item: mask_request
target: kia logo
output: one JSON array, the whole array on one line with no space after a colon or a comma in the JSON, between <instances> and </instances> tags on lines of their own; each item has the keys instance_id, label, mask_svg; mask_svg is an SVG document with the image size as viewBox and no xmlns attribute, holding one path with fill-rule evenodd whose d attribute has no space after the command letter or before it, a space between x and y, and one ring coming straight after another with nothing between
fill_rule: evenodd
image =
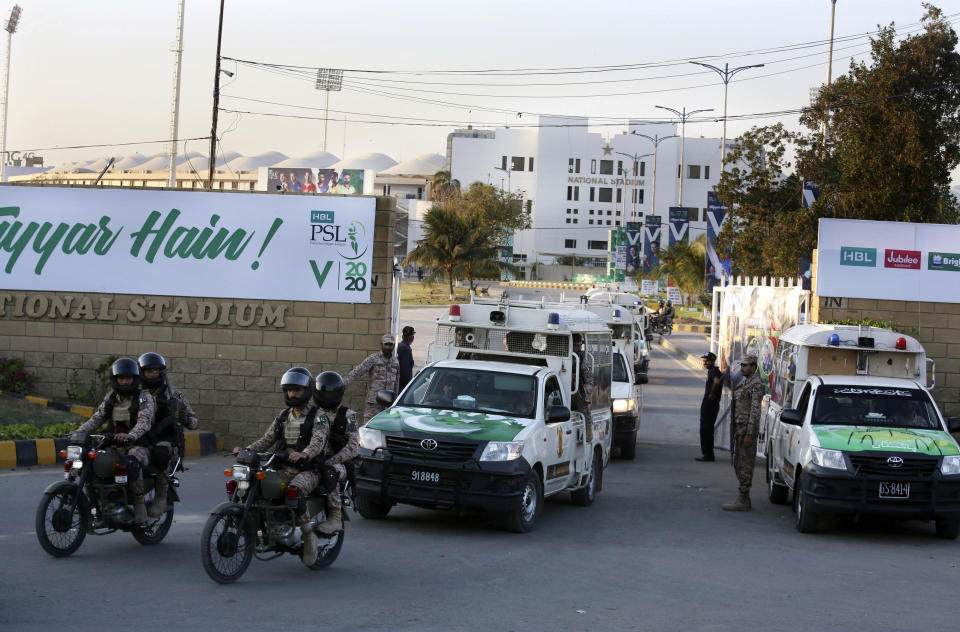
<instances>
[{"instance_id":1,"label":"kia logo","mask_svg":"<svg viewBox=\"0 0 960 632\"><path fill-rule=\"evenodd\" d=\"M902 467L904 463L903 458L896 456L891 456L886 461L888 465L892 468L897 468Z\"/></svg>"},{"instance_id":2,"label":"kia logo","mask_svg":"<svg viewBox=\"0 0 960 632\"><path fill-rule=\"evenodd\" d=\"M436 449L438 445L437 441L433 439L425 439L420 442L421 448L428 451L432 451Z\"/></svg>"}]
</instances>

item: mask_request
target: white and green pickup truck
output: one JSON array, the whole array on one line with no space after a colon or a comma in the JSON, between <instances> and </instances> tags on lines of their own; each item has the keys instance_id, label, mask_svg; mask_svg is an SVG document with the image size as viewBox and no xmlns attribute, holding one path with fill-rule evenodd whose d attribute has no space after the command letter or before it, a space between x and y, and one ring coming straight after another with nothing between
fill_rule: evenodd
<instances>
[{"instance_id":1,"label":"white and green pickup truck","mask_svg":"<svg viewBox=\"0 0 960 632\"><path fill-rule=\"evenodd\" d=\"M393 394L381 391L381 397L393 404L360 429L361 446L356 489L358 510L366 518L384 518L397 502L429 508L482 510L498 516L507 529L522 533L532 529L542 509L545 497L569 490L575 503L589 506L602 486L602 471L609 458L611 439L611 336L609 328L593 314L578 310L542 310L496 305L451 305L450 314L437 322L436 338L428 350L428 364L394 400ZM588 417L573 409L572 396L586 391ZM584 347L577 347L575 337L584 340Z\"/></svg>"}]
</instances>

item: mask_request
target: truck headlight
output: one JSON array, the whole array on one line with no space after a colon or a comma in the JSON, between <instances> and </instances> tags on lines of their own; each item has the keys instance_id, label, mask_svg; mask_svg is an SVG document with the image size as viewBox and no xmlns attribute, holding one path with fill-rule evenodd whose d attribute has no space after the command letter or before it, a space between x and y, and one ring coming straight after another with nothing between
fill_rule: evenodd
<instances>
[{"instance_id":1,"label":"truck headlight","mask_svg":"<svg viewBox=\"0 0 960 632\"><path fill-rule=\"evenodd\" d=\"M373 451L379 448L386 448L383 431L369 428L365 426L359 429L359 434L360 446L366 449Z\"/></svg>"},{"instance_id":2,"label":"truck headlight","mask_svg":"<svg viewBox=\"0 0 960 632\"><path fill-rule=\"evenodd\" d=\"M941 465L941 473L944 475L956 475L960 474L960 455L954 455L950 456L944 456Z\"/></svg>"},{"instance_id":3,"label":"truck headlight","mask_svg":"<svg viewBox=\"0 0 960 632\"><path fill-rule=\"evenodd\" d=\"M491 441L486 446L480 458L480 461L511 461L520 457L523 446L523 441L501 442Z\"/></svg>"},{"instance_id":4,"label":"truck headlight","mask_svg":"<svg viewBox=\"0 0 960 632\"><path fill-rule=\"evenodd\" d=\"M634 410L636 406L636 401L633 399L614 399L613 402L612 409L614 413L625 413Z\"/></svg>"},{"instance_id":5,"label":"truck headlight","mask_svg":"<svg viewBox=\"0 0 960 632\"><path fill-rule=\"evenodd\" d=\"M817 465L824 468L846 470L847 468L842 451L826 449L813 446L811 449L811 460Z\"/></svg>"}]
</instances>

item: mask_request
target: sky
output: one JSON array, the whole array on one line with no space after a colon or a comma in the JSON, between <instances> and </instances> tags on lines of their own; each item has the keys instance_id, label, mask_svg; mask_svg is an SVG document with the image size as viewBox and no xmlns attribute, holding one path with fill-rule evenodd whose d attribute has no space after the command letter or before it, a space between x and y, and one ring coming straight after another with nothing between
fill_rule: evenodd
<instances>
[{"instance_id":1,"label":"sky","mask_svg":"<svg viewBox=\"0 0 960 632\"><path fill-rule=\"evenodd\" d=\"M221 56L255 63L221 62L234 76L221 75L221 107L246 113L220 111L217 150L252 155L273 149L294 157L322 149L324 93L314 88L316 67L345 68L343 91L330 93L327 150L343 158L377 150L401 162L427 152L445 153L446 135L455 128L535 124L537 113L588 116L607 133L618 133L627 119L665 120L656 105L688 110L714 108L706 117L721 117L724 91L718 76L688 62L697 58L722 67L765 63L763 68L742 71L729 85L728 116L796 109L809 104L810 90L826 82L831 0L693 0L610 2L506 0L324 3L286 0L226 0ZM49 164L111 156L165 153L170 136L178 1L20 0L23 13L12 43L7 149L37 152ZM210 138L218 1L186 0L178 152L208 152ZM924 10L919 0L837 0L833 76L846 72L852 59L864 60L869 49L867 34L893 22L901 33L915 30ZM795 114L728 121L728 138L756 125L778 122L799 130ZM687 135L720 137L721 124L712 118L687 125ZM960 0L939 0L934 3L960 25ZM582 72L585 67L634 66L601 72ZM518 69L576 69L533 74ZM4 25L12 2L0 4ZM304 67L283 70L265 64Z\"/></svg>"}]
</instances>

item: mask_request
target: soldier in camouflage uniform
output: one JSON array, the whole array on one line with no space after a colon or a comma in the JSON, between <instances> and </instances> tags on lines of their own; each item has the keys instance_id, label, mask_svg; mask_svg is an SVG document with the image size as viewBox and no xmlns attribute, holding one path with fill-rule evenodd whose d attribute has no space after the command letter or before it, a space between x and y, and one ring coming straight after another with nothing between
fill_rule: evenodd
<instances>
[{"instance_id":1,"label":"soldier in camouflage uniform","mask_svg":"<svg viewBox=\"0 0 960 632\"><path fill-rule=\"evenodd\" d=\"M114 433L114 439L121 460L126 459L128 476L128 488L133 498L135 523L144 523L148 517L144 499L143 468L150 463L150 453L147 447L140 445L128 445L141 439L151 428L155 418L156 406L154 398L148 391L140 389L140 377L138 364L129 358L120 358L111 365L111 388L90 419L71 434L71 440L79 443L106 422L108 433Z\"/></svg>"},{"instance_id":2,"label":"soldier in camouflage uniform","mask_svg":"<svg viewBox=\"0 0 960 632\"><path fill-rule=\"evenodd\" d=\"M288 488L298 488L302 500L315 489L321 479L317 462L326 444L329 425L318 421L316 407L311 406L313 379L309 371L301 367L294 367L283 374L281 381L281 386L287 406L274 420L261 438L246 447L257 452L291 449L286 462L279 471L292 477ZM311 567L316 561L318 553L318 540L303 502L304 512L297 517L303 538L302 563ZM233 451L236 455L241 449L235 446Z\"/></svg>"},{"instance_id":3,"label":"soldier in camouflage uniform","mask_svg":"<svg viewBox=\"0 0 960 632\"><path fill-rule=\"evenodd\" d=\"M736 500L724 504L722 508L728 511L747 511L752 508L749 496L755 465L762 399L764 395L764 387L757 372L757 356L748 354L741 360L741 370L745 380L733 390L735 412L733 434L733 464L739 483L739 494Z\"/></svg>"},{"instance_id":4,"label":"soldier in camouflage uniform","mask_svg":"<svg viewBox=\"0 0 960 632\"><path fill-rule=\"evenodd\" d=\"M573 333L573 351L579 358L579 381L578 390L572 394L571 403L573 409L585 416L585 434L587 443L592 442L593 428L592 417L590 409L590 404L593 388L593 374L590 364L587 360L583 336L578 333Z\"/></svg>"},{"instance_id":5,"label":"soldier in camouflage uniform","mask_svg":"<svg viewBox=\"0 0 960 632\"><path fill-rule=\"evenodd\" d=\"M152 460L157 470L156 493L148 513L150 517L160 517L166 509L169 483L168 469L170 460L179 457L182 449L183 426L195 431L200 421L182 392L168 384L165 359L159 354L149 351L138 358L141 374L141 383L154 397L157 404L156 419L153 428L146 434L151 444Z\"/></svg>"},{"instance_id":6,"label":"soldier in camouflage uniform","mask_svg":"<svg viewBox=\"0 0 960 632\"><path fill-rule=\"evenodd\" d=\"M314 399L319 408L317 423L328 426L328 440L324 449L324 468L323 472L326 491L327 519L317 527L317 531L326 536L330 536L342 529L342 500L338 483L353 477L353 460L357 457L359 450L359 439L356 412L341 404L345 388L344 382L340 375L330 370L319 374L315 380Z\"/></svg>"},{"instance_id":7,"label":"soldier in camouflage uniform","mask_svg":"<svg viewBox=\"0 0 960 632\"><path fill-rule=\"evenodd\" d=\"M394 336L386 333L382 338L381 351L370 355L359 365L349 372L343 379L345 386L349 386L354 380L365 374L369 374L369 380L365 398L362 425L384 409L384 405L377 403L376 398L378 390L390 390L395 391L399 372L399 365L397 357L393 352L395 341Z\"/></svg>"}]
</instances>

